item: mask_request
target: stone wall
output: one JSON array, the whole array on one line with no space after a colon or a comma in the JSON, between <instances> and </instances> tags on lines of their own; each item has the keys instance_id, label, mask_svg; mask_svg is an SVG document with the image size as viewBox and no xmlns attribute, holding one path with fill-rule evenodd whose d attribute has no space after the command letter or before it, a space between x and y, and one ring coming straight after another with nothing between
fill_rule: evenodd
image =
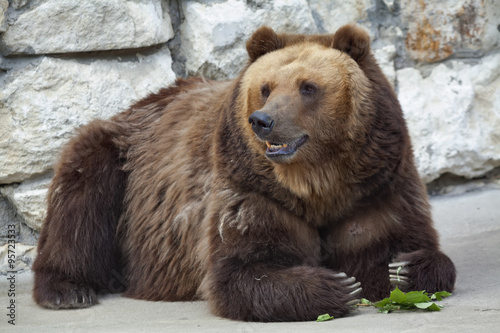
<instances>
[{"instance_id":1,"label":"stone wall","mask_svg":"<svg viewBox=\"0 0 500 333\"><path fill-rule=\"evenodd\" d=\"M419 172L427 184L447 173L468 178L480 177L500 165L500 2L496 0L332 0L246 0L185 1L145 0L0 0L0 246L6 242L8 226L14 225L23 263L29 266L38 231L45 215L45 198L53 167L63 144L74 134L77 128L96 118L106 118L124 109L132 102L173 82L175 77L197 75L218 79L234 78L246 62L245 41L258 26L268 25L281 32L306 33L333 32L344 23L355 22L369 30L373 40L373 50L381 66L397 91L411 132ZM0 261L6 250L5 244L0 250Z\"/></svg>"}]
</instances>

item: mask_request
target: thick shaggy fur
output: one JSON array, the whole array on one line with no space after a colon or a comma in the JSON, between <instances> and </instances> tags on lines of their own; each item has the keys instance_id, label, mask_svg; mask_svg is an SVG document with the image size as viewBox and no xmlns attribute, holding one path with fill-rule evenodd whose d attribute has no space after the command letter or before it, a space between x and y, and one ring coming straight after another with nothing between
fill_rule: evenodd
<instances>
[{"instance_id":1,"label":"thick shaggy fur","mask_svg":"<svg viewBox=\"0 0 500 333\"><path fill-rule=\"evenodd\" d=\"M107 121L97 120L82 129L64 151L48 196L49 209L39 242L39 253L34 265L35 277L34 298L40 305L50 308L77 308L96 304L96 294L105 291L121 291L116 282L123 283L125 295L133 298L168 301L207 299L214 314L233 319L260 321L311 320L324 313L340 317L350 312L352 301L359 297L341 271L361 282L362 296L374 300L387 296L391 288L388 265L392 262L403 262L404 289L453 290L456 270L449 258L440 251L424 188L415 169L409 137L399 104L393 91L371 54L367 34L355 26L344 26L334 35L280 35L265 27L257 30L247 44L250 61L239 77L230 82L208 82L202 79L179 80L176 85L148 97ZM291 142L299 137L307 139L294 155L277 158L266 157L266 140L279 144ZM259 109L274 120L272 132L265 138L254 133L248 118Z\"/></svg>"}]
</instances>

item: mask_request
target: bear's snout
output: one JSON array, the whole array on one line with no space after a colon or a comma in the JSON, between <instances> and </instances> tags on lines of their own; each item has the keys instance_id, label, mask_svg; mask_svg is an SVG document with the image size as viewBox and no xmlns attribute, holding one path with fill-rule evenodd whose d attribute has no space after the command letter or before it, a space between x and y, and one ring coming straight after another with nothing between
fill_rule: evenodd
<instances>
[{"instance_id":1,"label":"bear's snout","mask_svg":"<svg viewBox=\"0 0 500 333\"><path fill-rule=\"evenodd\" d=\"M274 119L268 114L264 112L260 111L256 111L251 114L249 118L249 122L252 126L253 131L262 139L265 139L272 131L274 127L275 123Z\"/></svg>"}]
</instances>

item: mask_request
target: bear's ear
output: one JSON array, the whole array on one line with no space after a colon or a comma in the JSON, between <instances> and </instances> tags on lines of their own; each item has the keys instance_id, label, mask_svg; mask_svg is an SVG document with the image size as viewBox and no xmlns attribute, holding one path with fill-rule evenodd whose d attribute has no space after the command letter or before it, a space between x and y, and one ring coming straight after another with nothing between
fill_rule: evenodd
<instances>
[{"instance_id":1,"label":"bear's ear","mask_svg":"<svg viewBox=\"0 0 500 333\"><path fill-rule=\"evenodd\" d=\"M253 62L261 56L265 54L282 48L285 46L283 41L270 27L264 26L254 32L250 39L246 42L246 48L250 58L250 62Z\"/></svg>"},{"instance_id":2,"label":"bear's ear","mask_svg":"<svg viewBox=\"0 0 500 333\"><path fill-rule=\"evenodd\" d=\"M361 28L352 24L350 25L346 25L338 29L334 35L333 42L333 48L337 49L350 55L352 59L359 63L370 53L370 38L367 32Z\"/></svg>"}]
</instances>

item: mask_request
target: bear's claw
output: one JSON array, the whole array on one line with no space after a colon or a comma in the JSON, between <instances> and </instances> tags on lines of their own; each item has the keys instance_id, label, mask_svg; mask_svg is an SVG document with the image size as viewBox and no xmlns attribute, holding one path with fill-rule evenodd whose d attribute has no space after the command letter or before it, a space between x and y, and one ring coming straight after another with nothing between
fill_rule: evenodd
<instances>
[{"instance_id":1,"label":"bear's claw","mask_svg":"<svg viewBox=\"0 0 500 333\"><path fill-rule=\"evenodd\" d=\"M360 297L362 290L362 288L358 288L348 294L351 296L356 297L356 298L352 300L347 302L346 305L350 306L354 306L360 303ZM348 288L355 288L359 286L361 284L358 282Z\"/></svg>"},{"instance_id":2,"label":"bear's claw","mask_svg":"<svg viewBox=\"0 0 500 333\"><path fill-rule=\"evenodd\" d=\"M351 292L350 291L350 295L355 296L359 296L361 294L362 288L360 288L362 287L358 288L355 290Z\"/></svg>"},{"instance_id":3,"label":"bear's claw","mask_svg":"<svg viewBox=\"0 0 500 333\"><path fill-rule=\"evenodd\" d=\"M407 266L408 264L409 266L409 261L405 261L401 262L395 262L391 263L388 265L389 269L389 275L390 283L395 286L398 287L405 287L411 282L409 278L405 275L409 273L409 270Z\"/></svg>"},{"instance_id":4,"label":"bear's claw","mask_svg":"<svg viewBox=\"0 0 500 333\"><path fill-rule=\"evenodd\" d=\"M334 274L334 277L337 278L347 278L347 277L346 273L342 272Z\"/></svg>"},{"instance_id":5,"label":"bear's claw","mask_svg":"<svg viewBox=\"0 0 500 333\"><path fill-rule=\"evenodd\" d=\"M342 284L348 284L347 288L350 289L354 289L348 294L352 297L355 297L355 299L351 300L346 303L346 305L350 306L354 306L360 302L360 296L362 291L361 284L360 282L356 282L356 279L353 277L352 277L345 279Z\"/></svg>"},{"instance_id":6,"label":"bear's claw","mask_svg":"<svg viewBox=\"0 0 500 333\"><path fill-rule=\"evenodd\" d=\"M353 300L352 300L346 303L347 306L355 306L360 303L360 299L355 299Z\"/></svg>"},{"instance_id":7,"label":"bear's claw","mask_svg":"<svg viewBox=\"0 0 500 333\"><path fill-rule=\"evenodd\" d=\"M361 284L360 282L357 282L353 284L347 287L351 289L361 289L363 288L360 288Z\"/></svg>"},{"instance_id":8,"label":"bear's claw","mask_svg":"<svg viewBox=\"0 0 500 333\"><path fill-rule=\"evenodd\" d=\"M352 277L348 278L347 278L341 282L343 283L341 284L352 284L356 282L356 278Z\"/></svg>"},{"instance_id":9,"label":"bear's claw","mask_svg":"<svg viewBox=\"0 0 500 333\"><path fill-rule=\"evenodd\" d=\"M342 272L340 272L333 275L335 276L333 277L343 279L340 283L344 286L350 290L354 290L348 293L350 297L355 297L354 299L350 299L349 301L345 303L348 306L354 306L360 302L360 296L362 291L361 284L360 282L356 282L356 278L354 277L348 277L346 273Z\"/></svg>"},{"instance_id":10,"label":"bear's claw","mask_svg":"<svg viewBox=\"0 0 500 333\"><path fill-rule=\"evenodd\" d=\"M401 262L395 262L388 264L389 268L396 268L396 269L400 267L401 266L403 267L408 265L409 263L408 261L405 261Z\"/></svg>"},{"instance_id":11,"label":"bear's claw","mask_svg":"<svg viewBox=\"0 0 500 333\"><path fill-rule=\"evenodd\" d=\"M356 289L348 294L355 296L356 296L361 293L362 290L360 282L356 282L356 278L354 277L347 277L347 275L343 272L334 275L335 277L340 278L346 278L340 282L343 285L347 285L348 290L349 289Z\"/></svg>"}]
</instances>

